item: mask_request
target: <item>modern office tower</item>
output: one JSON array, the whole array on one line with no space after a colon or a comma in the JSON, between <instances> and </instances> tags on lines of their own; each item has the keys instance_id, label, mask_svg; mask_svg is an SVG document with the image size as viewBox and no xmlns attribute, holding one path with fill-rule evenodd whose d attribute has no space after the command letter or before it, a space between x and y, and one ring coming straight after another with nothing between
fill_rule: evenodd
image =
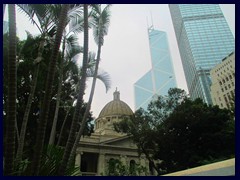
<instances>
[{"instance_id":1,"label":"modern office tower","mask_svg":"<svg viewBox=\"0 0 240 180\"><path fill-rule=\"evenodd\" d=\"M233 52L223 59L221 63L215 66L210 72L211 77L212 81L211 90L211 95L213 102L214 105L218 105L221 108L231 108L231 107L235 102L234 103L235 97L235 52Z\"/></svg>"},{"instance_id":2,"label":"modern office tower","mask_svg":"<svg viewBox=\"0 0 240 180\"><path fill-rule=\"evenodd\" d=\"M211 82L210 75L210 71L216 64L220 63L222 59L235 50L235 41L233 36L226 21L222 12L218 4L169 4L170 11L177 41L184 70L185 75L189 92L192 99L200 98L204 100L207 104L212 104L210 92L210 86Z\"/></svg>"},{"instance_id":3,"label":"modern office tower","mask_svg":"<svg viewBox=\"0 0 240 180\"><path fill-rule=\"evenodd\" d=\"M146 110L148 105L152 99L156 95L161 95L163 96L168 94L168 89L176 87L176 81L174 72L172 64L172 61L169 48L167 36L166 32L156 30L151 26L148 30L149 40L151 59L152 68L134 84L135 102L135 110L139 109L140 107Z\"/></svg>"}]
</instances>

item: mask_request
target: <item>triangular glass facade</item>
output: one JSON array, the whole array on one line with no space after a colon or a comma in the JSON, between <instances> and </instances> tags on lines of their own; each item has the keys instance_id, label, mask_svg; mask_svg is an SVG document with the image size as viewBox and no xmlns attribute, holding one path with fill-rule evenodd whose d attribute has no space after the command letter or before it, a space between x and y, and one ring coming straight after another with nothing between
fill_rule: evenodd
<instances>
[{"instance_id":1,"label":"triangular glass facade","mask_svg":"<svg viewBox=\"0 0 240 180\"><path fill-rule=\"evenodd\" d=\"M135 110L142 108L146 110L148 105L152 99L156 95L167 95L168 89L176 87L176 83L175 76L172 64L172 60L170 54L166 32L161 31L150 28L149 31L149 41L151 57L152 69L143 76L134 84L135 102Z\"/></svg>"}]
</instances>

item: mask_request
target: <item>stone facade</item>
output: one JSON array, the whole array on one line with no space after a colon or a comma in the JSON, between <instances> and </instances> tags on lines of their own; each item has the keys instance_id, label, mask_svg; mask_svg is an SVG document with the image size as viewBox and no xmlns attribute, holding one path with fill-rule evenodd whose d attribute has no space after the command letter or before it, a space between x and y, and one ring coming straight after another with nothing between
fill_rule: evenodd
<instances>
[{"instance_id":1,"label":"stone facade","mask_svg":"<svg viewBox=\"0 0 240 180\"><path fill-rule=\"evenodd\" d=\"M120 100L120 93L116 90L114 93L114 99L105 106L100 113L98 118L95 121L95 132L88 137L83 137L79 143L79 146L77 150L76 159L75 163L81 167L80 171L82 175L106 175L108 169L108 165L111 159L117 159L121 161L123 165L130 167L130 163L139 164L142 166L147 168L147 172L140 175L155 175L156 172L150 167L151 170L149 170L149 162L143 154L140 157L139 155L137 147L133 142L130 136L124 134L118 133L114 130L113 123L118 122L122 120L122 118L131 116L133 113L129 106L124 102Z\"/></svg>"},{"instance_id":2,"label":"stone facade","mask_svg":"<svg viewBox=\"0 0 240 180\"><path fill-rule=\"evenodd\" d=\"M235 98L235 52L233 52L223 59L221 63L214 67L210 72L211 77L212 81L211 90L211 94L212 100L214 105L217 105L221 108L228 108L228 110L231 106L231 103L233 103Z\"/></svg>"}]
</instances>

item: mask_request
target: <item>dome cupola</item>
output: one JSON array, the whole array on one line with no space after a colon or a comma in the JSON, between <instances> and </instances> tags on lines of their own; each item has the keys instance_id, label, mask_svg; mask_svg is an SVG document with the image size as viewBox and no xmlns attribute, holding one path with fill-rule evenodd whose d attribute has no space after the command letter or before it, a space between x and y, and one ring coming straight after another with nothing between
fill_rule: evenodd
<instances>
[{"instance_id":1,"label":"dome cupola","mask_svg":"<svg viewBox=\"0 0 240 180\"><path fill-rule=\"evenodd\" d=\"M98 118L110 116L116 116L129 115L133 115L133 112L129 106L124 102L120 100L120 92L116 90L113 94L113 100L106 104L100 113Z\"/></svg>"},{"instance_id":2,"label":"dome cupola","mask_svg":"<svg viewBox=\"0 0 240 180\"><path fill-rule=\"evenodd\" d=\"M95 132L99 132L102 134L115 134L116 132L114 131L113 124L115 122L119 122L124 117L133 115L133 112L129 106L124 102L120 100L120 92L116 89L114 93L113 94L113 100L106 104L102 110L101 111L98 118L96 119L95 124Z\"/></svg>"}]
</instances>

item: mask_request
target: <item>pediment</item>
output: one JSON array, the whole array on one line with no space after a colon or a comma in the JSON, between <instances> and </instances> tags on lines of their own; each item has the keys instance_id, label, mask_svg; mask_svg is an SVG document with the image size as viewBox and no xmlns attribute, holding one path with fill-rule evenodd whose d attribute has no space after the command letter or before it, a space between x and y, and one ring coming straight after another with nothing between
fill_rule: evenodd
<instances>
[{"instance_id":1,"label":"pediment","mask_svg":"<svg viewBox=\"0 0 240 180\"><path fill-rule=\"evenodd\" d=\"M101 143L101 144L108 145L123 147L132 148L136 148L138 147L134 144L132 139L131 136L127 136L126 134L126 136L114 138L115 139L108 140Z\"/></svg>"}]
</instances>

